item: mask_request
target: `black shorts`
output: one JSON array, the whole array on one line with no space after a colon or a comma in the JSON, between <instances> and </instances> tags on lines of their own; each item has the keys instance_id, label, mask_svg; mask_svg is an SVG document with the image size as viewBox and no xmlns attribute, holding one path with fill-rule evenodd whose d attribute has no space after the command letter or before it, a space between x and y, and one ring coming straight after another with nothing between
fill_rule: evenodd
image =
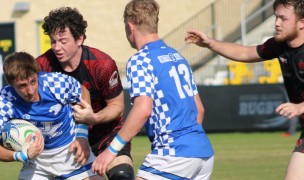
<instances>
[{"instance_id":1,"label":"black shorts","mask_svg":"<svg viewBox=\"0 0 304 180\"><path fill-rule=\"evenodd\" d=\"M101 139L95 144L91 145L92 150L95 155L96 156L97 156L105 150L110 144L117 134L117 132L113 132L109 134ZM118 152L117 156L126 155L130 157L132 160L131 156L130 151L131 153L131 143L129 142L121 149L122 150Z\"/></svg>"},{"instance_id":2,"label":"black shorts","mask_svg":"<svg viewBox=\"0 0 304 180\"><path fill-rule=\"evenodd\" d=\"M304 131L302 131L300 136L296 143L295 148L293 152L297 152L304 153Z\"/></svg>"}]
</instances>

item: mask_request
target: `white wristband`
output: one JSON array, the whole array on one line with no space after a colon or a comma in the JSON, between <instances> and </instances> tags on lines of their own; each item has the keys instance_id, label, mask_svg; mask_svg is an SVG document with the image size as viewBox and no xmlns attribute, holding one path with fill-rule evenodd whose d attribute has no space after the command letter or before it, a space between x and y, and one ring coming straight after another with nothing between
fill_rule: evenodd
<instances>
[{"instance_id":1,"label":"white wristband","mask_svg":"<svg viewBox=\"0 0 304 180\"><path fill-rule=\"evenodd\" d=\"M27 155L26 155L21 151L17 152L14 152L13 157L15 161L26 162L28 161L28 159Z\"/></svg>"},{"instance_id":2,"label":"white wristband","mask_svg":"<svg viewBox=\"0 0 304 180\"><path fill-rule=\"evenodd\" d=\"M112 141L109 147L108 146L109 151L116 155L116 153L117 155L119 151L125 146L126 142L117 134L115 138Z\"/></svg>"},{"instance_id":3,"label":"white wristband","mask_svg":"<svg viewBox=\"0 0 304 180\"><path fill-rule=\"evenodd\" d=\"M82 137L88 139L88 126L84 124L77 124L76 135L76 137Z\"/></svg>"},{"instance_id":4,"label":"white wristband","mask_svg":"<svg viewBox=\"0 0 304 180\"><path fill-rule=\"evenodd\" d=\"M29 160L28 155L28 148L30 144L31 143L24 143L22 146L22 150L17 152L14 152L13 157L15 161L26 162Z\"/></svg>"}]
</instances>

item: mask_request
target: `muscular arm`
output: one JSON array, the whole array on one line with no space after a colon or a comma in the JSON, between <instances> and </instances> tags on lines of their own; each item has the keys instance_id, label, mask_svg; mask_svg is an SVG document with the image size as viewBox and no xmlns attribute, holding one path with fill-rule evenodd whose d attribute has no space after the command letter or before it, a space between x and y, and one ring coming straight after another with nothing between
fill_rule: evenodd
<instances>
[{"instance_id":1,"label":"muscular arm","mask_svg":"<svg viewBox=\"0 0 304 180\"><path fill-rule=\"evenodd\" d=\"M95 123L97 124L102 123L106 123L118 118L121 116L122 116L124 108L124 97L123 90L117 97L110 99L105 100L107 104L106 107L99 111L100 112L95 113Z\"/></svg>"},{"instance_id":2,"label":"muscular arm","mask_svg":"<svg viewBox=\"0 0 304 180\"><path fill-rule=\"evenodd\" d=\"M90 94L86 87L85 88L82 84L81 86L81 96L83 100L90 104L91 103L90 98Z\"/></svg>"},{"instance_id":3,"label":"muscular arm","mask_svg":"<svg viewBox=\"0 0 304 180\"><path fill-rule=\"evenodd\" d=\"M226 42L220 41L210 38L205 34L201 32L195 30L191 30L187 32L185 39L186 44L187 43L193 43L201 47L206 47L222 56L226 57L228 59L241 62L257 62L262 61L262 60L257 53L256 48L256 46L245 46L233 43Z\"/></svg>"},{"instance_id":4,"label":"muscular arm","mask_svg":"<svg viewBox=\"0 0 304 180\"><path fill-rule=\"evenodd\" d=\"M256 50L256 46L243 46L238 44L225 42L219 41L213 39L211 40L208 48L213 51L228 59L241 62L245 62L249 63L262 61L262 60L258 55Z\"/></svg>"},{"instance_id":5,"label":"muscular arm","mask_svg":"<svg viewBox=\"0 0 304 180\"><path fill-rule=\"evenodd\" d=\"M115 120L121 116L123 112L124 108L124 99L123 90L117 97L110 99L106 100L107 106L103 109L96 113L94 113L90 103L87 102L83 100L81 101L80 106L76 105L74 107L74 114L77 122L82 123L93 125L110 122L111 121Z\"/></svg>"},{"instance_id":6,"label":"muscular arm","mask_svg":"<svg viewBox=\"0 0 304 180\"><path fill-rule=\"evenodd\" d=\"M139 133L146 121L150 116L152 111L152 106L153 102L152 98L151 98L147 96L140 96L135 98L133 106L130 111L127 117L124 125L120 131L118 133L123 140L127 142L129 142L133 137L137 135L138 131Z\"/></svg>"}]
</instances>

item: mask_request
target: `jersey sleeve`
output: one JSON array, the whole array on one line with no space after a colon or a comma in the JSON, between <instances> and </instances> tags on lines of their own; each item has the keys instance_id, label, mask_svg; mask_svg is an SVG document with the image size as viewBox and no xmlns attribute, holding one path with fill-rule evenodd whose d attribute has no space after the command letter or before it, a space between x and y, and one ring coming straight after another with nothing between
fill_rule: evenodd
<instances>
[{"instance_id":1,"label":"jersey sleeve","mask_svg":"<svg viewBox=\"0 0 304 180\"><path fill-rule=\"evenodd\" d=\"M153 73L153 67L150 63L151 59L139 55L135 55L128 61L127 68L127 79L129 87L129 91L131 99L131 102L133 102L134 98L138 96L142 96L143 95L148 96L154 99L154 89L153 76L152 71Z\"/></svg>"},{"instance_id":2,"label":"jersey sleeve","mask_svg":"<svg viewBox=\"0 0 304 180\"><path fill-rule=\"evenodd\" d=\"M11 98L13 98L10 93L8 89L7 88L3 88L0 93L0 142L2 142L1 136L2 132L2 129L5 123L10 119L12 119L13 110L12 105L12 103L8 100Z\"/></svg>"},{"instance_id":3,"label":"jersey sleeve","mask_svg":"<svg viewBox=\"0 0 304 180\"><path fill-rule=\"evenodd\" d=\"M39 66L41 71L47 72L51 72L52 70L51 60L52 58L56 58L54 54L53 54L51 49L47 51L43 54L36 58L36 60Z\"/></svg>"},{"instance_id":4,"label":"jersey sleeve","mask_svg":"<svg viewBox=\"0 0 304 180\"><path fill-rule=\"evenodd\" d=\"M64 104L74 104L80 102L81 96L81 86L79 82L74 78L70 76L60 73L45 73L47 74L43 74L44 78L43 82L44 86L48 87L52 93L53 93L57 100L61 101Z\"/></svg>"},{"instance_id":5,"label":"jersey sleeve","mask_svg":"<svg viewBox=\"0 0 304 180\"><path fill-rule=\"evenodd\" d=\"M122 91L123 89L120 77L117 66L114 60L110 59L109 60L101 61L100 60L98 64L95 65L99 66L96 69L94 77L97 83L98 89L100 89L101 93L106 99L110 99L115 97L119 95Z\"/></svg>"},{"instance_id":6,"label":"jersey sleeve","mask_svg":"<svg viewBox=\"0 0 304 180\"><path fill-rule=\"evenodd\" d=\"M260 57L265 60L269 60L275 58L277 58L282 50L284 45L284 43L279 42L274 39L274 37L273 37L269 39L262 44L257 46L257 52Z\"/></svg>"}]
</instances>

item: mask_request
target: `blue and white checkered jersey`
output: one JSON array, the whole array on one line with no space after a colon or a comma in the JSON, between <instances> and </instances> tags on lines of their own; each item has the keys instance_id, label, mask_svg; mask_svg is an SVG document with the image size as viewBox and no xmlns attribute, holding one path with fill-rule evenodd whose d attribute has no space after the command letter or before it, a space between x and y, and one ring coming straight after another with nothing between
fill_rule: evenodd
<instances>
[{"instance_id":1,"label":"blue and white checkered jersey","mask_svg":"<svg viewBox=\"0 0 304 180\"><path fill-rule=\"evenodd\" d=\"M74 140L76 134L75 133L76 125L73 113L72 104L79 102L81 97L81 86L79 82L72 77L59 73L44 73L42 72L38 74L38 89L40 97L40 101L36 102L28 102L23 100L16 92L12 86L8 85L2 88L0 94L0 133L4 124L11 119L25 119L36 125L41 130L45 140L45 145L44 149L51 149L63 146Z\"/></svg>"},{"instance_id":2,"label":"blue and white checkered jersey","mask_svg":"<svg viewBox=\"0 0 304 180\"><path fill-rule=\"evenodd\" d=\"M211 157L213 154L213 150L206 134L202 126L197 123L197 110L194 97L198 92L192 76L192 71L189 65L182 55L172 48L167 46L161 39L147 44L133 56L129 60L127 64L127 78L131 102L138 96L150 96L153 100L153 106L152 113L145 125L149 139L152 143L152 154L167 156L186 157Z\"/></svg>"}]
</instances>

